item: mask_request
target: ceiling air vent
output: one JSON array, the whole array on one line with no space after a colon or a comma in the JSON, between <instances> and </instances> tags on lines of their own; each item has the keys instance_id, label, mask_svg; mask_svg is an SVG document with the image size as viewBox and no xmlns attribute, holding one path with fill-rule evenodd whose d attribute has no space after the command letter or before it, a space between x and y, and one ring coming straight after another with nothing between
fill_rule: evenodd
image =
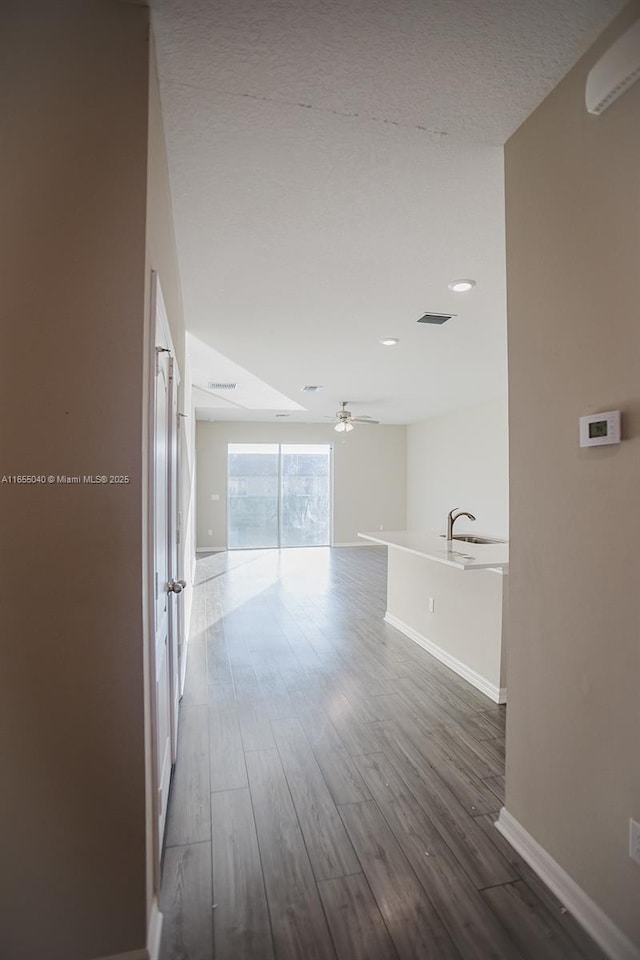
<instances>
[{"instance_id":1,"label":"ceiling air vent","mask_svg":"<svg viewBox=\"0 0 640 960\"><path fill-rule=\"evenodd\" d=\"M288 413L277 413L275 414L276 418L285 418L290 416L290 414Z\"/></svg>"},{"instance_id":2,"label":"ceiling air vent","mask_svg":"<svg viewBox=\"0 0 640 960\"><path fill-rule=\"evenodd\" d=\"M322 389L322 386L318 385L305 385L300 389L304 392L314 392L318 391Z\"/></svg>"},{"instance_id":3,"label":"ceiling air vent","mask_svg":"<svg viewBox=\"0 0 640 960\"><path fill-rule=\"evenodd\" d=\"M237 383L221 382L209 382L207 385L207 389L214 391L230 390L234 390L238 387Z\"/></svg>"},{"instance_id":4,"label":"ceiling air vent","mask_svg":"<svg viewBox=\"0 0 640 960\"><path fill-rule=\"evenodd\" d=\"M443 324L456 315L436 313L426 313L416 322L420 323L431 324Z\"/></svg>"}]
</instances>

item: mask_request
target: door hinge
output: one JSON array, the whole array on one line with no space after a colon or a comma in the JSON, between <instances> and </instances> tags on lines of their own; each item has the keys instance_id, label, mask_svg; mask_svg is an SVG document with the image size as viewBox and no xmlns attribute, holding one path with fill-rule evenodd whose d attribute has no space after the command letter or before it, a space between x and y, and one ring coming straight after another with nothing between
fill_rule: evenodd
<instances>
[{"instance_id":1,"label":"door hinge","mask_svg":"<svg viewBox=\"0 0 640 960\"><path fill-rule=\"evenodd\" d=\"M170 353L170 349L157 346L155 348L155 354L156 358L155 365L155 370L156 376L159 372L159 355L162 353Z\"/></svg>"}]
</instances>

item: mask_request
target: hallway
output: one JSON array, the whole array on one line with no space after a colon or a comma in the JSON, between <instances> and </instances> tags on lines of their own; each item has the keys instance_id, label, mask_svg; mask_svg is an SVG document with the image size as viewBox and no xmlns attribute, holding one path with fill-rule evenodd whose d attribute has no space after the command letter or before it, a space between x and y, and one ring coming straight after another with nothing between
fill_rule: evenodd
<instances>
[{"instance_id":1,"label":"hallway","mask_svg":"<svg viewBox=\"0 0 640 960\"><path fill-rule=\"evenodd\" d=\"M407 638L383 623L386 587L386 550L376 547L274 550L214 554L199 560L185 693L181 707L179 754L170 800L161 901L164 922L161 960L391 960L602 960L603 955L492 826L503 800L505 712Z\"/></svg>"}]
</instances>

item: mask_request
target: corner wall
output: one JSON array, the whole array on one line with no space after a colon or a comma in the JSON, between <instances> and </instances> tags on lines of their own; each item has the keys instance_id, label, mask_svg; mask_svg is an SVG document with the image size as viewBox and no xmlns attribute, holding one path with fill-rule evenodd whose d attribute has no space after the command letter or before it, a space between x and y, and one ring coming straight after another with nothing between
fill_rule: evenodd
<instances>
[{"instance_id":1,"label":"corner wall","mask_svg":"<svg viewBox=\"0 0 640 960\"><path fill-rule=\"evenodd\" d=\"M640 539L640 304L637 281L640 258L640 82L598 117L587 114L584 103L586 73L622 31L640 15L640 3L631 4L506 145L507 262L510 407L511 562L510 566L506 807L512 815L636 945L640 948L640 869L628 856L629 817L640 819L640 764L637 757L640 726L640 605L638 550ZM619 446L579 449L578 417L617 408L623 411L623 441Z\"/></svg>"},{"instance_id":2,"label":"corner wall","mask_svg":"<svg viewBox=\"0 0 640 960\"><path fill-rule=\"evenodd\" d=\"M197 425L197 542L199 548L225 549L226 543L227 443L331 443L334 447L333 465L334 479L334 541L336 545L357 542L357 531L400 530L406 527L406 430L405 426L359 425L343 439L330 425L309 423L277 424L259 422L200 421ZM220 495L220 501L211 502L211 493Z\"/></svg>"},{"instance_id":3,"label":"corner wall","mask_svg":"<svg viewBox=\"0 0 640 960\"><path fill-rule=\"evenodd\" d=\"M146 935L145 872L145 774L142 593L142 431L148 87L148 10L131 4L82 0L14 0L2 6L0 73L3 124L0 277L2 322L0 475L128 475L129 484L0 483L0 549L2 574L0 740L3 779L0 802L3 831L0 888L0 955L11 960L89 960L144 948Z\"/></svg>"},{"instance_id":4,"label":"corner wall","mask_svg":"<svg viewBox=\"0 0 640 960\"><path fill-rule=\"evenodd\" d=\"M166 310L180 376L178 391L178 444L179 466L178 489L178 516L180 527L179 566L176 575L187 580L188 586L179 598L178 607L183 645L180 657L184 659L189 627L192 598L195 551L193 540L193 512L195 467L193 454L195 425L191 401L191 387L189 361L185 348L185 329L181 282L174 229L172 202L153 35L150 39L149 72L148 155L145 284L145 358L148 354L151 317L150 313L151 271L157 272ZM150 843L147 852L148 897L147 910L151 914L153 858ZM150 797L151 783L151 758L152 746L150 738L151 719L147 714L147 779ZM145 369L143 433L147 427L149 386ZM148 506L145 486L142 491L143 503L144 542L146 543ZM148 840L155 828L150 803L147 813ZM144 596L149 579L144 556ZM147 702L151 694L147 690Z\"/></svg>"}]
</instances>

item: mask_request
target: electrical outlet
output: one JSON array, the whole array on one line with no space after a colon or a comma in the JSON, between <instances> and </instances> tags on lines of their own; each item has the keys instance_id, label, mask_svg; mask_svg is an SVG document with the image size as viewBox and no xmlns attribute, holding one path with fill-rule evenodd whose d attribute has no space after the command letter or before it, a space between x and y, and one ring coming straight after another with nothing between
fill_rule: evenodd
<instances>
[{"instance_id":1,"label":"electrical outlet","mask_svg":"<svg viewBox=\"0 0 640 960\"><path fill-rule=\"evenodd\" d=\"M640 865L640 823L630 818L629 825L629 854L630 858Z\"/></svg>"},{"instance_id":2,"label":"electrical outlet","mask_svg":"<svg viewBox=\"0 0 640 960\"><path fill-rule=\"evenodd\" d=\"M213 531L212 529L208 529L207 534L208 532L208 536L212 536L213 535Z\"/></svg>"},{"instance_id":3,"label":"electrical outlet","mask_svg":"<svg viewBox=\"0 0 640 960\"><path fill-rule=\"evenodd\" d=\"M431 597L429 599L429 612L434 614L435 610L435 598Z\"/></svg>"}]
</instances>

